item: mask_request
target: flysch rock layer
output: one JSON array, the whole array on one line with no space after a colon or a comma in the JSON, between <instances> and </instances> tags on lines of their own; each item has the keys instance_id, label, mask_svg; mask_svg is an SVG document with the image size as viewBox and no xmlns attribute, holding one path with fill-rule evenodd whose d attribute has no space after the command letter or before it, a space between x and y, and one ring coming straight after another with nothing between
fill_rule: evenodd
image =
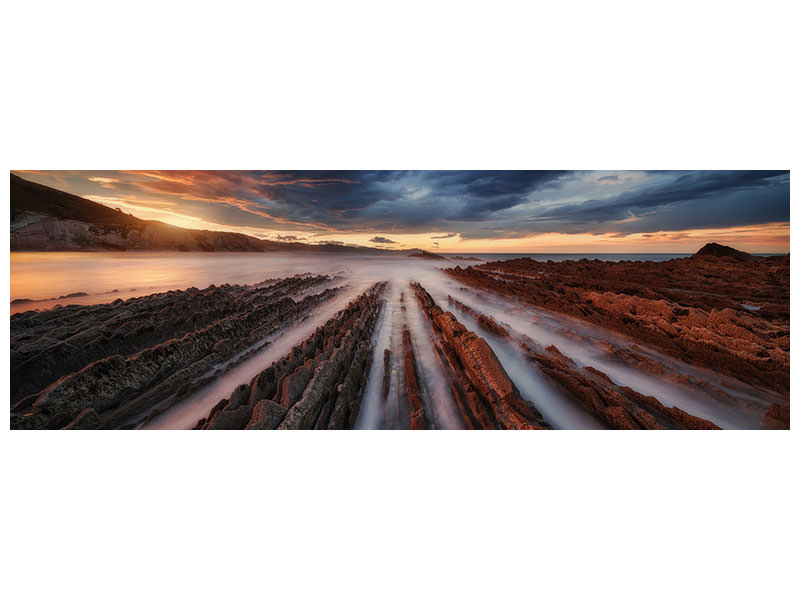
<instances>
[{"instance_id":1,"label":"flysch rock layer","mask_svg":"<svg viewBox=\"0 0 800 600\"><path fill-rule=\"evenodd\" d=\"M666 407L655 397L642 394L628 387L616 385L606 374L592 367L580 367L572 360L564 355L554 346L549 346L542 353L536 350L533 343L524 336L512 336L506 328L495 320L448 296L449 303L457 309L473 317L485 331L519 344L533 363L579 405L613 429L720 429L715 424L707 420L690 414L676 407Z\"/></svg>"},{"instance_id":2,"label":"flysch rock layer","mask_svg":"<svg viewBox=\"0 0 800 600\"><path fill-rule=\"evenodd\" d=\"M449 383L464 426L469 429L544 429L550 427L536 408L524 400L499 361L485 340L463 326L452 313L443 311L419 283L411 283L417 300L426 318L430 324L436 348L449 379Z\"/></svg>"},{"instance_id":3,"label":"flysch rock layer","mask_svg":"<svg viewBox=\"0 0 800 600\"><path fill-rule=\"evenodd\" d=\"M447 269L448 274L463 284L587 321L652 346L682 361L726 374L746 383L785 395L788 403L789 379L789 256L758 257L710 243L693 257L660 262L579 260L541 262L525 258Z\"/></svg>"},{"instance_id":4,"label":"flysch rock layer","mask_svg":"<svg viewBox=\"0 0 800 600\"><path fill-rule=\"evenodd\" d=\"M68 306L47 311L19 313L11 317L12 397L11 428L117 428L137 426L152 409L166 400L178 401L198 386L208 382L208 373L227 361L244 359L251 349L277 330L290 326L322 302L333 297L339 288L327 288L318 293L313 292L332 281L323 276L287 278L265 286L211 286L203 290L193 288L94 306ZM295 301L291 296L307 292L303 298Z\"/></svg>"},{"instance_id":5,"label":"flysch rock layer","mask_svg":"<svg viewBox=\"0 0 800 600\"><path fill-rule=\"evenodd\" d=\"M411 335L408 328L404 328L402 333L403 341L404 363L404 372L405 394L407 399L409 410L409 428L413 430L420 429L428 429L429 425L425 410L424 399L420 387L420 376L416 358L413 347Z\"/></svg>"},{"instance_id":6,"label":"flysch rock layer","mask_svg":"<svg viewBox=\"0 0 800 600\"><path fill-rule=\"evenodd\" d=\"M370 288L283 357L259 373L249 383L241 384L230 397L222 400L197 424L196 429L350 429L354 427L359 414L373 353L372 338L384 300L385 281Z\"/></svg>"}]
</instances>

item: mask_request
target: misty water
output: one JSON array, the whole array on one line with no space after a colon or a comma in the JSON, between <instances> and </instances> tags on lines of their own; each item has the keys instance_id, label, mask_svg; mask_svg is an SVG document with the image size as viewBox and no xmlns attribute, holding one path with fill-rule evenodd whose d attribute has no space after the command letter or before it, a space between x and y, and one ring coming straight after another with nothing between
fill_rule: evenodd
<instances>
[{"instance_id":1,"label":"misty water","mask_svg":"<svg viewBox=\"0 0 800 600\"><path fill-rule=\"evenodd\" d=\"M347 268L360 272L379 272L383 266L407 263L410 270L442 266L441 262L357 254L275 253L271 254L247 253L106 252L10 252L11 300L32 300L36 302L11 304L11 314L24 310L49 308L56 305L98 303L139 296L162 291L192 287L204 288L212 284L253 284L268 278L283 277L305 272L332 273ZM599 258L605 260L665 260L686 256L671 254L469 254L468 258L479 258L483 260L503 260L528 256L536 260L551 260L558 261L583 258ZM446 266L475 264L474 261L450 259ZM75 293L87 294L79 297L59 298Z\"/></svg>"},{"instance_id":2,"label":"misty water","mask_svg":"<svg viewBox=\"0 0 800 600\"><path fill-rule=\"evenodd\" d=\"M394 428L408 418L406 405L399 400L402 383L402 329L409 328L419 370L426 409L439 429L459 426L454 400L433 345L430 331L409 283L419 281L443 309L452 311L463 324L485 338L525 400L533 403L556 429L601 429L604 425L567 397L565 393L528 360L520 344L528 343L542 349L552 344L580 366L592 366L606 373L614 382L655 397L668 406L676 406L725 427L757 428L766 406L775 398L728 377L676 361L638 343L635 348L670 371L692 376L696 384L691 386L635 369L611 355L607 348L631 349L634 341L579 321L481 291L467 289L440 271L444 267L478 264L471 260L452 259L445 261L383 255L286 253L274 254L232 253L11 253L11 299L28 298L37 302L12 304L11 311L49 308L57 304L92 304L194 286L200 288L213 284L255 284L265 280L307 273L334 275L342 290L300 322L291 324L255 345L253 353L236 366L218 365L220 377L148 423L147 428L190 429L221 399L287 353L356 296L378 281L388 281L383 308L374 335L374 353L357 428ZM448 295L505 325L513 334L511 340L502 339L481 330L473 318L448 304ZM391 349L389 394L383 399L384 349ZM653 255L614 255L614 260L653 259ZM547 255L551 261L585 257L581 255ZM724 401L708 390L723 390L730 398ZM58 298L79 292L86 296ZM676 255L658 255L662 260Z\"/></svg>"}]
</instances>

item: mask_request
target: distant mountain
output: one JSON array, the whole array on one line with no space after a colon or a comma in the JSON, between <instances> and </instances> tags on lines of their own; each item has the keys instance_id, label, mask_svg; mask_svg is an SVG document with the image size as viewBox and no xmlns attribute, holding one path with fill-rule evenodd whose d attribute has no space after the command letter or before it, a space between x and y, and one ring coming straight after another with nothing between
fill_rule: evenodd
<instances>
[{"instance_id":1,"label":"distant mountain","mask_svg":"<svg viewBox=\"0 0 800 600\"><path fill-rule=\"evenodd\" d=\"M187 229L152 220L143 220L120 211L72 194L26 180L12 173L10 182L11 216L11 251L139 250L161 251L254 252L297 251L322 252L388 252L371 248L329 244L314 245L295 242L280 242L264 240L238 233Z\"/></svg>"},{"instance_id":2,"label":"distant mountain","mask_svg":"<svg viewBox=\"0 0 800 600\"><path fill-rule=\"evenodd\" d=\"M448 260L445 257L440 255L423 250L415 249L418 252L407 255L410 257L419 258L430 260Z\"/></svg>"}]
</instances>

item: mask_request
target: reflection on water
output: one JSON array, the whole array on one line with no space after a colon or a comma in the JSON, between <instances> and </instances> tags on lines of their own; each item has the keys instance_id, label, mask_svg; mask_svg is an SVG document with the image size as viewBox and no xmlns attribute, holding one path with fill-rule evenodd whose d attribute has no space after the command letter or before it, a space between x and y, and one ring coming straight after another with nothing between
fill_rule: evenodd
<instances>
[{"instance_id":1,"label":"reflection on water","mask_svg":"<svg viewBox=\"0 0 800 600\"><path fill-rule=\"evenodd\" d=\"M268 278L284 277L306 272L331 274L342 272L361 282L380 279L382 273L399 269L410 274L423 270L433 271L436 267L473 264L465 261L433 261L404 257L373 256L360 254L274 253L175 253L153 252L131 253L109 252L11 252L11 299L30 299L38 302L11 305L11 313L25 310L49 308L57 304L90 304L130 298L168 290L192 287L203 288L213 284L253 284ZM84 292L87 296L59 299L63 295Z\"/></svg>"},{"instance_id":2,"label":"reflection on water","mask_svg":"<svg viewBox=\"0 0 800 600\"><path fill-rule=\"evenodd\" d=\"M326 254L309 252L261 253L94 252L11 252L11 299L32 299L40 302L12 305L11 313L34 308L48 308L58 304L75 303L86 304L112 301L117 298L127 298L173 289L184 289L192 286L203 288L213 284L252 284L267 278L288 276L307 271L327 273L348 270L352 272L378 274L384 267L395 272L399 267L413 279L414 271L429 272L440 266L466 265L476 263L452 258L446 262L403 257L375 256L360 254ZM665 260L679 255L604 255L538 254L528 256L540 260L561 260L581 258L601 258L611 260ZM526 255L482 255L478 258L498 260ZM64 300L58 297L80 292L88 295Z\"/></svg>"}]
</instances>

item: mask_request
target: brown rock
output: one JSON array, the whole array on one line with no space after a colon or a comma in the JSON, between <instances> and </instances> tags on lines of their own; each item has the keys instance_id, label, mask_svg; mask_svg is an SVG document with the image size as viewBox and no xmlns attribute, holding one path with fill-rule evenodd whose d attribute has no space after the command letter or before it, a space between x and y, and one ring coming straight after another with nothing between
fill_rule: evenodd
<instances>
[{"instance_id":1,"label":"brown rock","mask_svg":"<svg viewBox=\"0 0 800 600\"><path fill-rule=\"evenodd\" d=\"M761 426L762 429L790 429L790 406L788 405L773 403L768 408L763 418Z\"/></svg>"}]
</instances>

